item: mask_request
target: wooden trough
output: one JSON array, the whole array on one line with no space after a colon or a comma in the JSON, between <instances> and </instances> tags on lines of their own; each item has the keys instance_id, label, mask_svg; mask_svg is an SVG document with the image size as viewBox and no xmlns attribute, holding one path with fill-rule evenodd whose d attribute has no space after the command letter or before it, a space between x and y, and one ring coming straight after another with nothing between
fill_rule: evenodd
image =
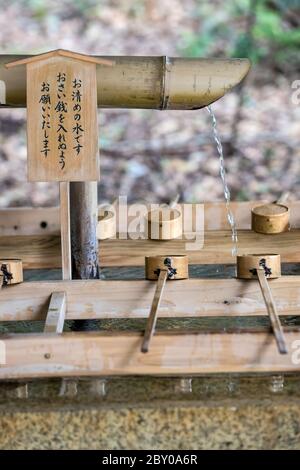
<instances>
[{"instance_id":1,"label":"wooden trough","mask_svg":"<svg viewBox=\"0 0 300 470\"><path fill-rule=\"evenodd\" d=\"M69 377L127 375L199 375L214 373L283 373L300 372L298 356L300 326L287 327L283 329L278 315L299 317L300 295L299 276L283 276L272 281L277 328L271 315L271 326L243 329L238 321L240 317L267 316L266 308L268 283L260 271L260 264L254 266L258 279L240 279L216 280L188 279L188 264L235 264L236 260L231 254L232 243L224 204L184 205L159 209L157 213L145 205L139 216L144 222L147 213L151 239L121 226L124 221L131 228L135 212L129 207L115 218L107 211L102 213L97 210L97 181L99 177L99 154L97 132L97 105L173 109L195 109L208 106L245 77L250 65L248 60L189 60L164 57L135 59L99 58L59 49L35 56L12 58L3 65L0 60L0 78L8 87L3 106L27 105L28 137L28 176L31 181L58 181L60 190L60 208L40 210L20 209L3 211L0 215L0 257L1 263L0 322L43 321L43 331L39 333L7 333L0 336L0 380L25 380L44 377ZM300 262L300 239L299 202L291 204L291 230L269 237L251 230L251 210L253 203L233 204L232 209L239 232L239 255L259 252L280 254L282 262ZM106 319L148 319L145 331L64 331L65 320L101 320ZM143 266L146 257L146 280L118 281L99 280L100 267L110 266L119 267ZM157 316L174 320L181 318L215 318L215 328L203 327L154 331ZM24 269L41 269L62 268L62 281L22 282L21 264L15 258L21 259ZM112 221L117 227L117 236L111 240ZM232 327L223 327L222 320L233 320ZM284 344L286 354L278 354L277 346L281 340L280 353ZM25 67L27 87L25 92ZM97 236L101 241L99 251ZM152 236L152 228L158 233Z\"/></svg>"},{"instance_id":2,"label":"wooden trough","mask_svg":"<svg viewBox=\"0 0 300 470\"><path fill-rule=\"evenodd\" d=\"M107 332L63 332L63 325L66 320L82 319L148 319L156 283L150 280L86 280L25 282L4 287L0 293L0 321L44 321L43 333L5 334L0 339L5 346L7 362L0 365L0 378L7 380L40 377L65 377L139 375L185 376L227 373L291 373L300 371L298 348L300 333L300 326L283 326L288 354L279 355L271 327L242 328L240 323L225 330L222 324L224 319L234 320L268 316L257 280L227 279L184 279L166 283L158 311L158 317L166 319L215 319L221 327L209 328L178 329L167 331L157 330L146 355L140 352L144 331L123 332L118 330ZM225 204L206 204L207 216L204 237L204 248L197 253L188 252L190 265L206 260L211 264L236 263L230 254L231 246L229 242L221 245L222 238L230 238L230 233L226 228ZM282 261L290 260L294 262L299 260L299 252L290 250L291 235L299 241L298 222L295 218L293 230L270 238L250 231L252 202L233 204L237 220L239 240L253 240L243 247L249 251L249 245L256 245L258 235L266 248L273 244L281 249ZM300 310L300 275L273 278L271 288L280 318L298 318ZM174 253L174 245L183 247L186 240L155 241L141 240L144 248L143 253L153 251L153 242L164 253ZM112 266L121 265L121 253L116 252L115 240L106 240L99 251ZM52 256L40 242L31 246L26 259L43 260L44 265L53 266ZM129 256L128 249L138 246L138 240L122 240L124 265L134 265L142 254ZM23 211L31 216L22 218L21 230L25 233L34 225L40 230L41 212ZM10 240L11 246L17 247L19 242L19 256L22 250L20 240L38 238L42 235L23 235L11 236L6 235L4 240ZM219 255L209 247L213 240L219 240ZM56 237L59 241L59 236L48 233L44 237ZM0 219L9 212L0 212ZM298 215L291 211L292 220ZM57 258L60 253L57 241ZM245 207L249 208L246 218ZM292 207L299 207L297 201ZM23 254L27 248L23 244ZM50 252L55 253L52 245Z\"/></svg>"}]
</instances>

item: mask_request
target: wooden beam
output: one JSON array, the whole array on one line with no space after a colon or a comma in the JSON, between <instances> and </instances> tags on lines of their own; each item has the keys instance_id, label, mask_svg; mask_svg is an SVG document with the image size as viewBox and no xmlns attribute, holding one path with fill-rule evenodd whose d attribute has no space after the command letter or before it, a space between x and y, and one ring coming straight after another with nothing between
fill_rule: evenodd
<instances>
[{"instance_id":1,"label":"wooden beam","mask_svg":"<svg viewBox=\"0 0 300 470\"><path fill-rule=\"evenodd\" d=\"M64 322L66 314L66 292L55 292L51 294L50 301L46 318L44 330L44 333L54 333L59 334L63 332Z\"/></svg>"},{"instance_id":2,"label":"wooden beam","mask_svg":"<svg viewBox=\"0 0 300 470\"><path fill-rule=\"evenodd\" d=\"M0 236L32 235L58 235L60 232L59 209L58 207L37 208L21 207L23 208L18 208L0 209Z\"/></svg>"},{"instance_id":3,"label":"wooden beam","mask_svg":"<svg viewBox=\"0 0 300 470\"><path fill-rule=\"evenodd\" d=\"M197 247L196 243L184 239L180 240L156 241L158 240L134 240L130 239L124 240L116 239L102 241L100 248L101 266L143 266L145 257L146 256L166 255L167 253L186 254L189 258L189 264L236 264L236 258L231 255L232 246L231 231L207 231L204 235L204 246L194 250L187 250L186 243L191 243L191 246ZM260 252L268 253L280 253L282 262L300 262L300 230L294 230L280 234L269 236L249 231L238 231L238 250L239 254L257 253L258 247Z\"/></svg>"},{"instance_id":4,"label":"wooden beam","mask_svg":"<svg viewBox=\"0 0 300 470\"><path fill-rule=\"evenodd\" d=\"M139 375L171 376L182 375L196 375L216 373L277 373L300 372L300 365L295 354L279 355L271 332L257 333L189 333L179 332L165 333L159 332L153 337L150 351L146 354L141 353L140 348L143 333L114 333L86 332L84 333L64 333L60 335L31 334L21 335L6 335L3 339L6 349L7 363L0 368L0 379L23 379L45 377L114 376ZM290 351L296 352L294 346L299 339L299 331L286 333L286 340Z\"/></svg>"},{"instance_id":5,"label":"wooden beam","mask_svg":"<svg viewBox=\"0 0 300 470\"><path fill-rule=\"evenodd\" d=\"M72 270L71 247L71 239L70 216L70 182L59 182L60 192L60 215L61 237L62 268L62 276L63 280L68 280L72 279Z\"/></svg>"},{"instance_id":6,"label":"wooden beam","mask_svg":"<svg viewBox=\"0 0 300 470\"><path fill-rule=\"evenodd\" d=\"M53 235L44 235L46 236L37 235L35 236L15 236L17 237L10 236L0 237L0 257L3 257L4 253L6 253L7 257L18 258L22 259L24 269L42 269L61 268L61 254L60 237Z\"/></svg>"},{"instance_id":7,"label":"wooden beam","mask_svg":"<svg viewBox=\"0 0 300 470\"><path fill-rule=\"evenodd\" d=\"M66 292L68 303L67 319L135 318L147 318L149 313L155 289L155 283L151 281L109 281L97 280L81 281L70 281L26 282L22 284L9 286L1 290L0 301L0 321L33 320L45 320L50 297L53 292ZM257 281L230 279L190 279L171 282L166 283L163 296L160 306L160 317L177 317L252 316L267 315L264 301ZM300 276L284 276L280 278L269 281L277 307L279 315L285 315L296 316L300 314Z\"/></svg>"},{"instance_id":8,"label":"wooden beam","mask_svg":"<svg viewBox=\"0 0 300 470\"><path fill-rule=\"evenodd\" d=\"M186 240L157 241L153 240L105 240L101 241L99 252L102 267L123 266L144 266L145 256L165 255L167 253L186 254L189 258L189 264L235 264L236 258L231 255L232 244L230 231L207 231L204 236L204 245L202 249L192 250L186 250ZM18 258L22 259L24 269L61 268L60 236L48 235L50 236L20 236L14 237L8 236L0 237L0 257ZM300 230L293 230L281 234L269 236L256 233L250 231L239 231L238 235L239 241L238 246L239 254L256 253L259 246L259 252L280 253L282 262L300 263ZM95 260L89 266L90 271L95 270Z\"/></svg>"},{"instance_id":9,"label":"wooden beam","mask_svg":"<svg viewBox=\"0 0 300 470\"><path fill-rule=\"evenodd\" d=\"M59 207L31 208L16 208L0 209L0 236L13 235L25 235L54 234L58 235L60 233L59 212ZM205 230L228 230L228 224L225 205L223 202L208 202L203 204L204 210L204 224ZM251 229L251 209L255 206L261 204L266 201L249 201L245 202L232 202L230 206L236 220L236 225L239 230L247 230ZM291 224L292 228L300 228L300 201L295 201L288 204L291 211ZM187 210L184 218L186 222L187 226L191 226L195 231L197 214L196 213L196 204L186 204ZM128 206L128 224L130 225L136 216L134 213L132 204ZM144 216L150 208L150 205L146 203ZM180 203L177 207L183 207ZM99 216L101 211L99 207ZM115 210L118 211L117 205Z\"/></svg>"}]
</instances>

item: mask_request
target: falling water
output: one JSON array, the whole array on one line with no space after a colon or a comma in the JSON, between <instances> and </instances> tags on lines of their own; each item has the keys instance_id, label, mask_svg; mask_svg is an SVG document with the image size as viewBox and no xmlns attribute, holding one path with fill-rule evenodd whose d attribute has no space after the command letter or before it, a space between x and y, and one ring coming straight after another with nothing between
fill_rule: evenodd
<instances>
[{"instance_id":1,"label":"falling water","mask_svg":"<svg viewBox=\"0 0 300 470\"><path fill-rule=\"evenodd\" d=\"M232 241L233 245L232 250L232 256L237 256L237 247L238 239L236 225L235 221L234 216L230 208L230 204L231 198L230 191L227 184L225 165L224 158L223 149L217 127L217 123L216 118L211 108L211 106L207 106L206 108L211 118L213 135L214 140L216 144L217 149L219 156L220 170L220 174L223 186L224 195L226 204L227 218L231 228L232 236Z\"/></svg>"}]
</instances>

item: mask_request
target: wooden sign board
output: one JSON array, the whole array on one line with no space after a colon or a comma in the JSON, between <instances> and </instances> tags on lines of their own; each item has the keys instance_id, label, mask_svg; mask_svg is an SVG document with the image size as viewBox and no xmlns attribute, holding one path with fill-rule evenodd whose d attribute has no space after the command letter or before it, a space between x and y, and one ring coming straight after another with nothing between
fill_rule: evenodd
<instances>
[{"instance_id":1,"label":"wooden sign board","mask_svg":"<svg viewBox=\"0 0 300 470\"><path fill-rule=\"evenodd\" d=\"M28 181L97 181L100 175L99 167L97 109L96 63L100 61L89 56L59 50L7 64L7 68L16 65L26 64L27 76L27 131L28 153ZM100 60L107 65L112 65L109 61Z\"/></svg>"}]
</instances>

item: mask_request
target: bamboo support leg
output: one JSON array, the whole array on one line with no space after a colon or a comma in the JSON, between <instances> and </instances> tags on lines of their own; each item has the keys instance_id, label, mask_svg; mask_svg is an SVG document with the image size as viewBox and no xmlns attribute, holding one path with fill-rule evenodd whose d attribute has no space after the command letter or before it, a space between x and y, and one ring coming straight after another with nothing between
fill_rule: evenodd
<instances>
[{"instance_id":1,"label":"bamboo support leg","mask_svg":"<svg viewBox=\"0 0 300 470\"><path fill-rule=\"evenodd\" d=\"M157 315L165 284L168 277L168 269L162 269L159 274L158 280L149 316L148 318L144 336L141 351L145 353L148 352L151 339L154 333L157 319Z\"/></svg>"},{"instance_id":2,"label":"bamboo support leg","mask_svg":"<svg viewBox=\"0 0 300 470\"><path fill-rule=\"evenodd\" d=\"M99 279L98 254L98 242L96 234L96 230L98 221L97 192L97 182L70 182L70 203L71 225L71 239L72 261L72 269L73 279ZM79 330L88 330L96 328L96 323L91 320L78 320L74 322L74 329Z\"/></svg>"},{"instance_id":3,"label":"bamboo support leg","mask_svg":"<svg viewBox=\"0 0 300 470\"><path fill-rule=\"evenodd\" d=\"M286 342L284 336L283 329L277 312L276 305L273 298L268 282L265 276L264 269L257 269L257 273L258 279L262 293L270 319L270 320L275 337L278 349L281 354L287 354L288 352Z\"/></svg>"}]
</instances>

